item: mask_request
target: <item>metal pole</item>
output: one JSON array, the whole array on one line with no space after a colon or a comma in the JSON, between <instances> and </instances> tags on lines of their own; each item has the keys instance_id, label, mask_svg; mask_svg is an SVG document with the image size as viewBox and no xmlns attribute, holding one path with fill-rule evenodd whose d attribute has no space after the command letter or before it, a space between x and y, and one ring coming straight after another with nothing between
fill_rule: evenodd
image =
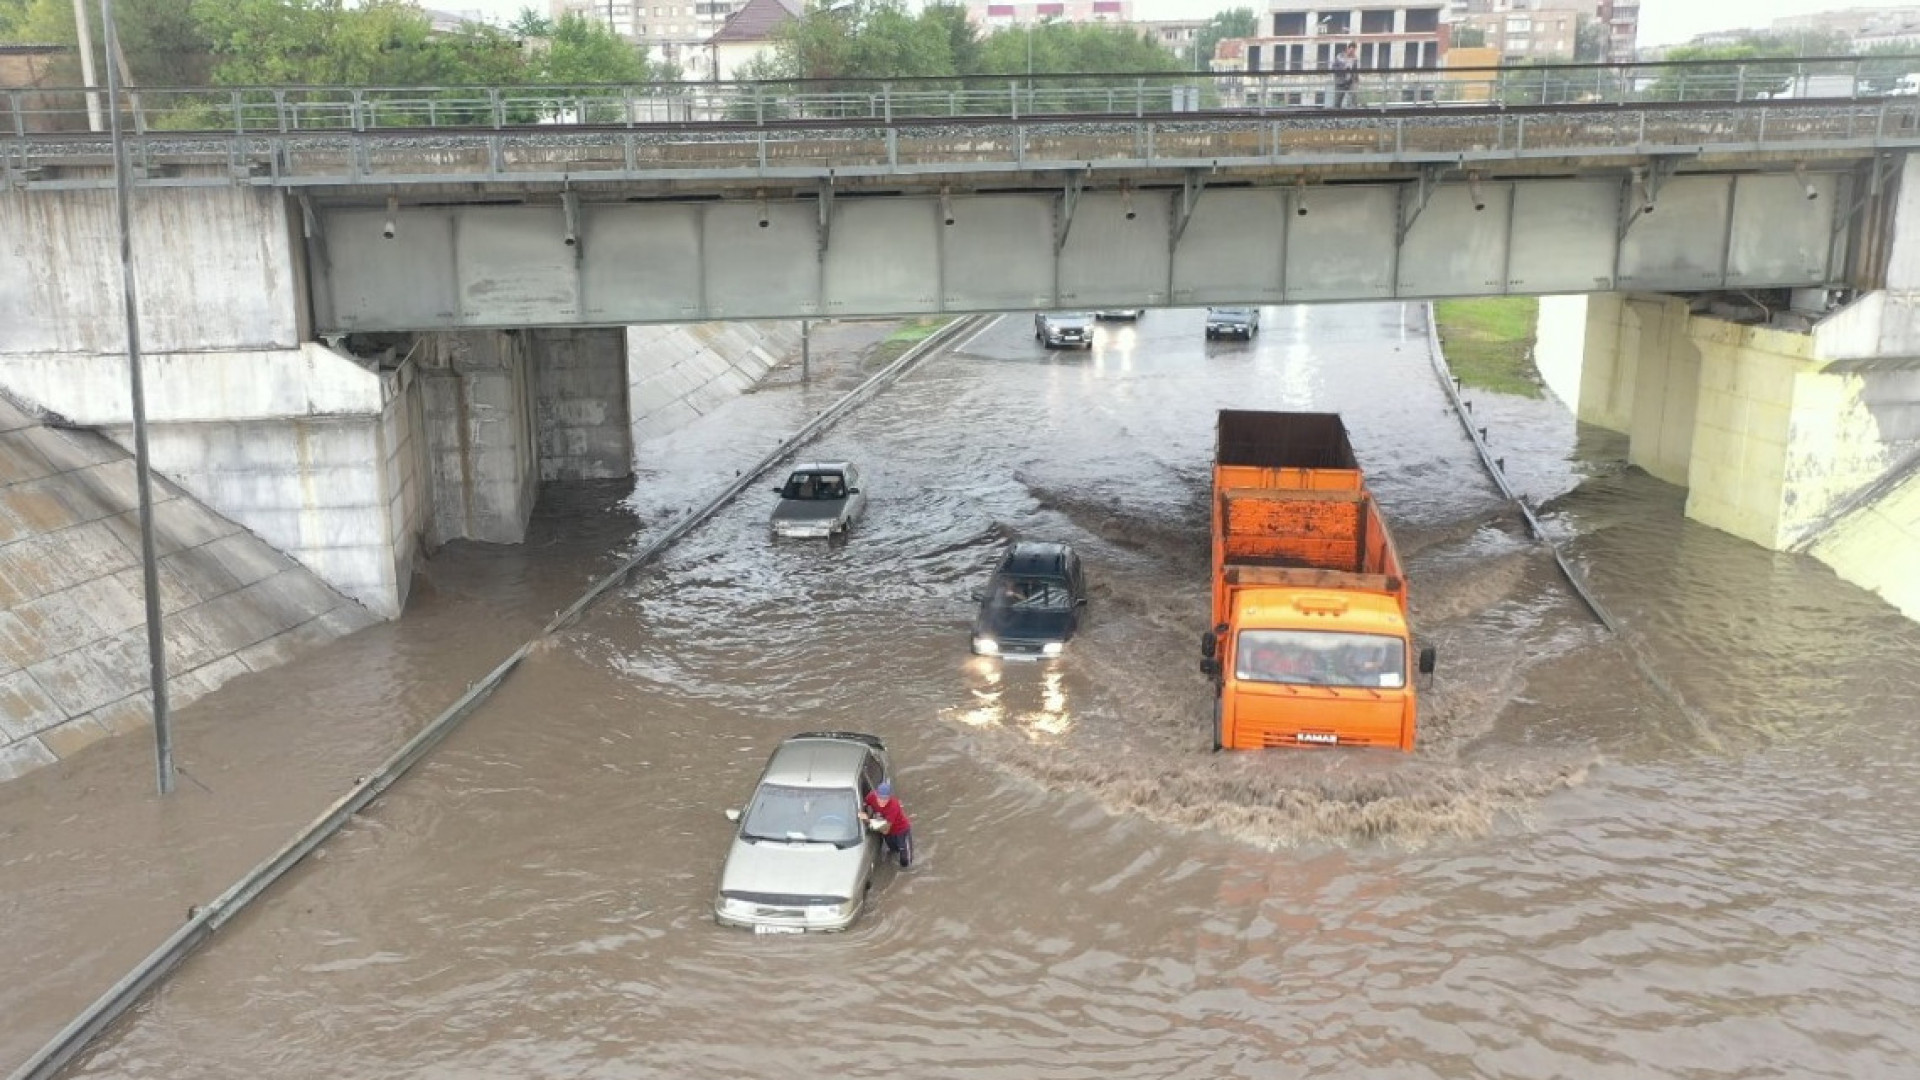
<instances>
[{"instance_id":1,"label":"metal pole","mask_svg":"<svg viewBox=\"0 0 1920 1080\"><path fill-rule=\"evenodd\" d=\"M94 64L91 40L91 33L84 0L73 0L83 81L84 86L88 88L86 98L90 129L96 133L104 128L99 96L93 89L97 84L97 75Z\"/></svg>"},{"instance_id":2,"label":"metal pole","mask_svg":"<svg viewBox=\"0 0 1920 1080\"><path fill-rule=\"evenodd\" d=\"M810 320L802 319L801 324L802 337L801 342L801 351L803 382L810 381Z\"/></svg>"},{"instance_id":3,"label":"metal pole","mask_svg":"<svg viewBox=\"0 0 1920 1080\"><path fill-rule=\"evenodd\" d=\"M146 618L159 793L169 795L174 786L164 638L159 590L138 319L138 305L132 257L130 222L130 179L118 108L119 82L113 64L108 64L108 113L114 161L116 204L136 468ZM111 51L117 39L111 0L101 0L103 35Z\"/></svg>"}]
</instances>

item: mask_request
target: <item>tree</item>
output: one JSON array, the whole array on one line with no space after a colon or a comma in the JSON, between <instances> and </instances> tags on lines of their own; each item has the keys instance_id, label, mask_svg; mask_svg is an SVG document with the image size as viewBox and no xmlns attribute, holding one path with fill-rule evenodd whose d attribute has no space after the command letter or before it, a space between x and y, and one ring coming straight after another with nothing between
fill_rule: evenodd
<instances>
[{"instance_id":1,"label":"tree","mask_svg":"<svg viewBox=\"0 0 1920 1080\"><path fill-rule=\"evenodd\" d=\"M540 14L537 10L531 7L523 7L508 26L508 31L522 39L550 38L555 30L553 20Z\"/></svg>"},{"instance_id":2,"label":"tree","mask_svg":"<svg viewBox=\"0 0 1920 1080\"><path fill-rule=\"evenodd\" d=\"M1575 40L1574 63L1594 63L1605 62L1610 59L1611 37L1608 25L1589 15L1581 14L1577 16Z\"/></svg>"},{"instance_id":3,"label":"tree","mask_svg":"<svg viewBox=\"0 0 1920 1080\"><path fill-rule=\"evenodd\" d=\"M951 69L958 73L970 73L978 70L981 46L978 34L964 6L956 3L934 3L922 8L921 18L942 29L946 36Z\"/></svg>"},{"instance_id":4,"label":"tree","mask_svg":"<svg viewBox=\"0 0 1920 1080\"><path fill-rule=\"evenodd\" d=\"M1208 67L1220 41L1228 39L1254 36L1258 29L1258 17L1251 7L1239 7L1217 13L1198 33L1194 42L1195 66L1201 69Z\"/></svg>"},{"instance_id":5,"label":"tree","mask_svg":"<svg viewBox=\"0 0 1920 1080\"><path fill-rule=\"evenodd\" d=\"M952 17L947 5L936 5L918 16L908 14L902 0L855 0L840 4L814 0L800 18L782 25L775 33L775 63L785 77L811 79L875 79L955 74Z\"/></svg>"},{"instance_id":6,"label":"tree","mask_svg":"<svg viewBox=\"0 0 1920 1080\"><path fill-rule=\"evenodd\" d=\"M550 84L643 83L673 78L665 66L649 63L645 46L637 46L622 39L597 20L590 20L575 12L564 14L554 25L548 47L535 58L531 72L532 81Z\"/></svg>"},{"instance_id":7,"label":"tree","mask_svg":"<svg viewBox=\"0 0 1920 1080\"><path fill-rule=\"evenodd\" d=\"M115 20L130 79L137 86L188 86L205 84L210 61L208 43L188 9L175 0L115 0ZM0 0L0 41L77 47L77 33L72 0ZM87 0L96 68L104 79L107 52L96 0ZM59 72L62 78L78 84L80 76L77 58L69 62L72 70Z\"/></svg>"}]
</instances>

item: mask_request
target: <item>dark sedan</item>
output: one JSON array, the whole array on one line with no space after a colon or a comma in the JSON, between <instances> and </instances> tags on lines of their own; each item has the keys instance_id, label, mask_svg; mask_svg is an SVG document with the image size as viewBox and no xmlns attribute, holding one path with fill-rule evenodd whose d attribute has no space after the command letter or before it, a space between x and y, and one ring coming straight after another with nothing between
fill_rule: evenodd
<instances>
[{"instance_id":1,"label":"dark sedan","mask_svg":"<svg viewBox=\"0 0 1920 1080\"><path fill-rule=\"evenodd\" d=\"M1085 579L1080 559L1070 546L1059 543L1025 541L1015 543L995 570L986 590L976 596L981 605L972 631L972 651L978 655L1017 659L1047 659L1061 656L1083 621L1087 599Z\"/></svg>"}]
</instances>

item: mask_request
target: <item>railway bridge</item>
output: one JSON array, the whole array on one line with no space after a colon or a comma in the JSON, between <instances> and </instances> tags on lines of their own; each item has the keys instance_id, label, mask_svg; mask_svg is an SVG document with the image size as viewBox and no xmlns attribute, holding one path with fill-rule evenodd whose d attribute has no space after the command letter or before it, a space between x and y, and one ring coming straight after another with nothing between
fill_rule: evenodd
<instances>
[{"instance_id":1,"label":"railway bridge","mask_svg":"<svg viewBox=\"0 0 1920 1080\"><path fill-rule=\"evenodd\" d=\"M1586 65L1383 76L1355 108L1317 108L1319 76L1307 73L641 87L141 89L107 105L123 119L124 147L84 126L84 91L10 93L0 134L0 387L74 422L118 431L131 417L113 190L127 180L155 466L382 614L399 612L418 545L458 536L517 541L541 479L625 475L635 383L675 393L658 356L628 340L650 326L726 321L1232 303L1277 304L1521 294L1556 298L1542 368L1582 418L1631 432L1634 462L1689 489L1692 515L1776 549L1803 545L1910 477L1920 413L1913 151L1920 148L1920 100L1885 95L1856 65L1851 94L1820 99L1771 97L1781 80L1758 66Z\"/></svg>"}]
</instances>

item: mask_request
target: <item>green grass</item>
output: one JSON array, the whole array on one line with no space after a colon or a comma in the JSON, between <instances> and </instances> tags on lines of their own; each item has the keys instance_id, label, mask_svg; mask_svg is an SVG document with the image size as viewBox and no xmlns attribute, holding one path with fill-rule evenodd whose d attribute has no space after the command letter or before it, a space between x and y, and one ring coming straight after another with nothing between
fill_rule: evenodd
<instances>
[{"instance_id":1,"label":"green grass","mask_svg":"<svg viewBox=\"0 0 1920 1080\"><path fill-rule=\"evenodd\" d=\"M896 359L917 343L930 336L950 322L950 318L922 318L908 320L885 339L875 345L864 359L864 366L870 369L882 367Z\"/></svg>"},{"instance_id":2,"label":"green grass","mask_svg":"<svg viewBox=\"0 0 1920 1080\"><path fill-rule=\"evenodd\" d=\"M1538 315L1538 299L1527 297L1500 297L1480 299L1442 301L1435 304L1436 317L1448 365L1465 386L1534 398L1542 396L1542 385L1532 358Z\"/></svg>"}]
</instances>

